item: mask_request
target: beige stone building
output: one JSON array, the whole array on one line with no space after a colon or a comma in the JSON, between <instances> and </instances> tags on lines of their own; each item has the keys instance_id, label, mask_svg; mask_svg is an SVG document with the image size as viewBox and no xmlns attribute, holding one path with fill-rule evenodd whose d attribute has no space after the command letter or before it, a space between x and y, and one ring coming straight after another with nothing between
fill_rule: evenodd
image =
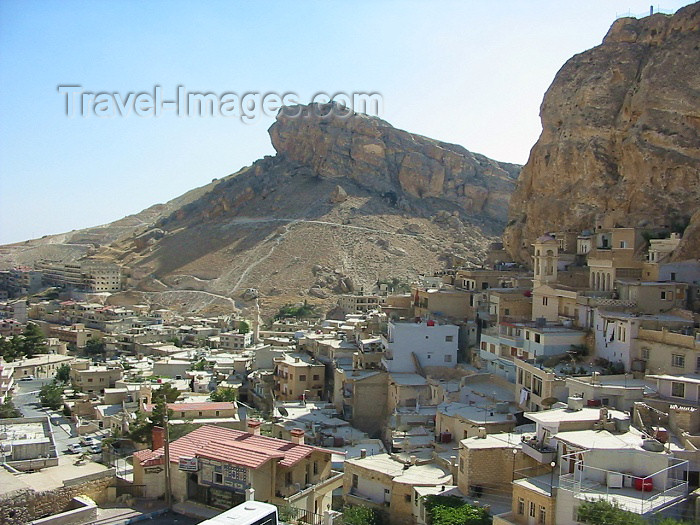
<instances>
[{"instance_id":1,"label":"beige stone building","mask_svg":"<svg viewBox=\"0 0 700 525\"><path fill-rule=\"evenodd\" d=\"M14 370L13 375L14 380L16 381L24 377L32 376L40 378L50 378L54 377L58 369L65 364L70 364L74 362L76 358L72 356L53 354L39 354L31 358L23 358L12 362L11 365Z\"/></svg>"},{"instance_id":2,"label":"beige stone building","mask_svg":"<svg viewBox=\"0 0 700 525\"><path fill-rule=\"evenodd\" d=\"M346 370L336 367L334 381L334 405L353 426L373 436L378 435L388 413L387 405L388 387L388 373L378 370Z\"/></svg>"},{"instance_id":3,"label":"beige stone building","mask_svg":"<svg viewBox=\"0 0 700 525\"><path fill-rule=\"evenodd\" d=\"M413 509L418 496L414 489L421 487L437 487L451 484L453 480L452 474L434 463L410 458L406 462L388 454L378 454L345 460L343 484L343 496L346 504L373 508L387 513L390 525L408 525L414 523Z\"/></svg>"},{"instance_id":4,"label":"beige stone building","mask_svg":"<svg viewBox=\"0 0 700 525\"><path fill-rule=\"evenodd\" d=\"M541 368L532 363L523 360L516 357L514 361L516 368L516 375L515 394L517 403L521 409L529 411L538 411L549 408L552 403L545 405L541 401L556 399L560 401L566 401L567 393L567 386L565 377L557 376L553 370Z\"/></svg>"},{"instance_id":5,"label":"beige stone building","mask_svg":"<svg viewBox=\"0 0 700 525\"><path fill-rule=\"evenodd\" d=\"M489 434L484 433L479 436L473 436L459 441L459 458L457 480L459 489L463 494L472 496L477 498L493 496L500 498L510 498L512 489L511 484L518 471L536 466L536 461L522 452L521 435L505 433Z\"/></svg>"},{"instance_id":6,"label":"beige stone building","mask_svg":"<svg viewBox=\"0 0 700 525\"><path fill-rule=\"evenodd\" d=\"M662 374L689 374L700 373L700 339L696 333L671 331L665 328L658 330L639 328L637 336L632 342L632 355L634 360L640 363L640 368L645 370L649 373Z\"/></svg>"},{"instance_id":7,"label":"beige stone building","mask_svg":"<svg viewBox=\"0 0 700 525\"><path fill-rule=\"evenodd\" d=\"M100 365L92 365L88 359L80 359L71 364L70 378L74 388L78 389L88 394L99 394L104 393L104 388L111 388L115 387L115 383L122 378L124 370L120 364Z\"/></svg>"},{"instance_id":8,"label":"beige stone building","mask_svg":"<svg viewBox=\"0 0 700 525\"><path fill-rule=\"evenodd\" d=\"M306 354L295 353L287 354L281 357L274 358L275 370L275 382L274 386L275 396L278 401L286 401L306 399L319 400L323 394L325 375L325 366Z\"/></svg>"}]
</instances>

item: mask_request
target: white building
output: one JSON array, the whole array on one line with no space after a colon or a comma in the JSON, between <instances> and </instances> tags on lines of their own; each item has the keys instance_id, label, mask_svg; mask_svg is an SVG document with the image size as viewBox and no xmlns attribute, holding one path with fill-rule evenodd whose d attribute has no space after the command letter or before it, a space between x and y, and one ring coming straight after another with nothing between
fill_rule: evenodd
<instances>
[{"instance_id":1,"label":"white building","mask_svg":"<svg viewBox=\"0 0 700 525\"><path fill-rule=\"evenodd\" d=\"M434 321L416 323L400 323L388 322L388 338L384 340L387 356L381 361L389 373L416 373L416 362L422 367L431 366L454 367L457 361L458 339L458 326L449 324L440 324Z\"/></svg>"}]
</instances>

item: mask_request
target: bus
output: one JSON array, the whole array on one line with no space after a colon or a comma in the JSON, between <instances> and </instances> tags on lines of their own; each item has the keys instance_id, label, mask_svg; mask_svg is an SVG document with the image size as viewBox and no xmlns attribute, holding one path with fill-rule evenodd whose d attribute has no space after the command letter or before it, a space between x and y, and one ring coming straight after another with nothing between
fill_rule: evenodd
<instances>
[{"instance_id":1,"label":"bus","mask_svg":"<svg viewBox=\"0 0 700 525\"><path fill-rule=\"evenodd\" d=\"M278 525L277 507L267 503L255 501L247 501L199 524L202 525Z\"/></svg>"}]
</instances>

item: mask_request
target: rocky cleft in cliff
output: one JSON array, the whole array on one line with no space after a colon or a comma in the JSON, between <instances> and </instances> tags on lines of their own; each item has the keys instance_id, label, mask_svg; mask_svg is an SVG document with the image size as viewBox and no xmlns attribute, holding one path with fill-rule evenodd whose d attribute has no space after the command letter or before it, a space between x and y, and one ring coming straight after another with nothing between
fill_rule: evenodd
<instances>
[{"instance_id":1,"label":"rocky cleft in cliff","mask_svg":"<svg viewBox=\"0 0 700 525\"><path fill-rule=\"evenodd\" d=\"M643 225L677 227L687 225L700 204L700 3L682 8L673 16L658 14L641 19L623 18L615 21L601 45L573 57L562 67L545 95L540 111L543 130L522 171L510 204L509 222L504 235L505 248L516 260L528 262L529 244L543 232L567 229L585 229L595 224L627 226ZM683 250L687 256L700 257L700 239L684 241ZM696 236L700 228L698 215L689 225L688 235Z\"/></svg>"}]
</instances>

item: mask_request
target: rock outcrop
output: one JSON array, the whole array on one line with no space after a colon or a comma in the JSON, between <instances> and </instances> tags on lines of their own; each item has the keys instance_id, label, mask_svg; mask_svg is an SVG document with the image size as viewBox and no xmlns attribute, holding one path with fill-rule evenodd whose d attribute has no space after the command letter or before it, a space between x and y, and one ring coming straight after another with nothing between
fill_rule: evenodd
<instances>
[{"instance_id":1,"label":"rock outcrop","mask_svg":"<svg viewBox=\"0 0 700 525\"><path fill-rule=\"evenodd\" d=\"M381 119L351 112L335 104L317 105L284 107L269 131L272 143L279 155L289 160L308 167L321 177L335 179L349 179L367 189L384 194L389 198L400 199L403 194L416 198L438 198L453 202L468 214L482 214L490 218L505 222L508 203L520 166L494 161L482 155L473 153L458 145L444 143L397 129Z\"/></svg>"},{"instance_id":2,"label":"rock outcrop","mask_svg":"<svg viewBox=\"0 0 700 525\"><path fill-rule=\"evenodd\" d=\"M521 173L517 188L511 199L510 220L504 235L505 248L517 260L529 263L528 250L533 240L546 231L588 228L596 224L634 226L644 223L660 227L685 224L700 206L700 58L700 3L682 8L673 16L658 14L641 19L621 18L613 24L601 45L573 57L558 72L541 105L542 133Z\"/></svg>"}]
</instances>

